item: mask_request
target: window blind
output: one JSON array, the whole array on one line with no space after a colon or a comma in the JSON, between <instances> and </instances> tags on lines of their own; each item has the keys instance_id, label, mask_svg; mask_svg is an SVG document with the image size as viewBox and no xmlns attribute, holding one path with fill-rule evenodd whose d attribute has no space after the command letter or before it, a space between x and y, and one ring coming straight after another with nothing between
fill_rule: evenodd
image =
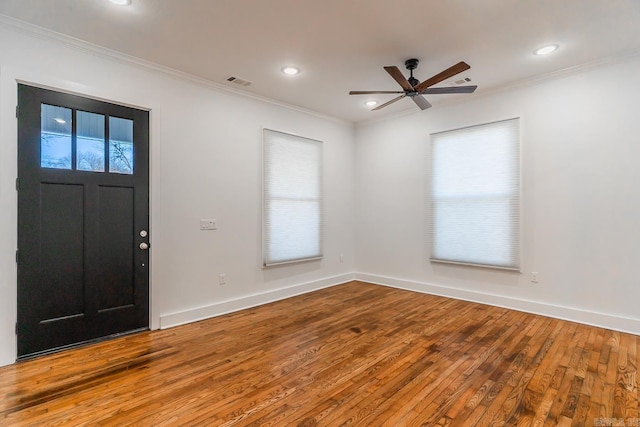
<instances>
[{"instance_id":1,"label":"window blind","mask_svg":"<svg viewBox=\"0 0 640 427\"><path fill-rule=\"evenodd\" d=\"M438 261L496 267L520 270L520 165L519 118L437 133L431 135L431 260Z\"/></svg>"},{"instance_id":2,"label":"window blind","mask_svg":"<svg viewBox=\"0 0 640 427\"><path fill-rule=\"evenodd\" d=\"M263 266L321 258L322 254L323 197L322 184L322 142L272 130L263 129Z\"/></svg>"}]
</instances>

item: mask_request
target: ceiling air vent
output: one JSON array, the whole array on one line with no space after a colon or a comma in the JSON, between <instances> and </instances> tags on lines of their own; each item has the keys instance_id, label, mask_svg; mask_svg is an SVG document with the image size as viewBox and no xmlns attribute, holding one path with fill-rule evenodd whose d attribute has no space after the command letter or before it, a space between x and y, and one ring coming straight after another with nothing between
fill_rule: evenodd
<instances>
[{"instance_id":1,"label":"ceiling air vent","mask_svg":"<svg viewBox=\"0 0 640 427\"><path fill-rule=\"evenodd\" d=\"M454 81L454 84L458 85L462 85L471 82L471 79L469 77L465 77L465 78L457 80Z\"/></svg>"},{"instance_id":2,"label":"ceiling air vent","mask_svg":"<svg viewBox=\"0 0 640 427\"><path fill-rule=\"evenodd\" d=\"M249 81L235 76L228 76L226 79L227 81L237 85L246 87L251 85L253 83Z\"/></svg>"}]
</instances>

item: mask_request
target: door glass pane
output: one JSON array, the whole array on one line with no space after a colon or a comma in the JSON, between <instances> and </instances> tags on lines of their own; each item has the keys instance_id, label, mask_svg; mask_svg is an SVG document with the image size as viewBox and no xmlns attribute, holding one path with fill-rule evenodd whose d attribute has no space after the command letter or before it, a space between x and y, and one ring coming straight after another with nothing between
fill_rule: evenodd
<instances>
[{"instance_id":1,"label":"door glass pane","mask_svg":"<svg viewBox=\"0 0 640 427\"><path fill-rule=\"evenodd\" d=\"M77 154L76 169L86 171L104 172L105 168L105 119L104 115L81 111L77 111L76 117L77 119Z\"/></svg>"},{"instance_id":2,"label":"door glass pane","mask_svg":"<svg viewBox=\"0 0 640 427\"><path fill-rule=\"evenodd\" d=\"M72 164L72 138L71 134L72 124L72 109L60 107L45 104L41 104L41 167L48 168L67 169L71 169Z\"/></svg>"},{"instance_id":3,"label":"door glass pane","mask_svg":"<svg viewBox=\"0 0 640 427\"><path fill-rule=\"evenodd\" d=\"M109 117L109 172L128 174L132 174L134 167L133 136L133 120L125 119L114 117Z\"/></svg>"}]
</instances>

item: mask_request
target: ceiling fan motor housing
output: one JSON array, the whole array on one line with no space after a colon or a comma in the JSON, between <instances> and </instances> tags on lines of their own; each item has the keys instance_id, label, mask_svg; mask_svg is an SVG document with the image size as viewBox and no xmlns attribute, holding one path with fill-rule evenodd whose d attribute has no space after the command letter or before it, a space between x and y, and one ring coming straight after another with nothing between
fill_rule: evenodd
<instances>
[{"instance_id":1,"label":"ceiling fan motor housing","mask_svg":"<svg viewBox=\"0 0 640 427\"><path fill-rule=\"evenodd\" d=\"M405 66L408 70L412 70L416 69L419 63L419 60L414 58L413 59L409 59L405 61Z\"/></svg>"}]
</instances>

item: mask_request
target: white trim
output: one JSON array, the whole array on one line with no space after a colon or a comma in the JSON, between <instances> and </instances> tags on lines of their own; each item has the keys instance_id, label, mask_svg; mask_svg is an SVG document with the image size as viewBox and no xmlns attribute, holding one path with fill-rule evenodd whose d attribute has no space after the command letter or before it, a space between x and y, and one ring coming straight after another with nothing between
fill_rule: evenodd
<instances>
[{"instance_id":1,"label":"white trim","mask_svg":"<svg viewBox=\"0 0 640 427\"><path fill-rule=\"evenodd\" d=\"M107 59L172 76L223 92L232 93L245 97L257 100L338 123L354 126L365 125L391 120L418 113L413 108L387 115L352 121L329 115L237 89L178 70L123 53L29 23L0 13L0 24L11 30L30 36L48 40L53 40L72 48ZM545 81L578 73L587 70L615 64L634 57L640 55L640 49L636 48L617 53L613 55L545 74L524 79L513 81L486 91L481 89L475 94L474 99L490 96L499 93L538 84ZM457 105L468 101L468 98L452 97L438 102L438 106Z\"/></svg>"},{"instance_id":2,"label":"white trim","mask_svg":"<svg viewBox=\"0 0 640 427\"><path fill-rule=\"evenodd\" d=\"M355 273L349 273L341 275L313 281L296 285L289 287L272 290L262 293L245 296L236 299L215 303L210 305L178 312L166 314L160 316L160 329L164 329L214 317L258 306L280 300L349 282L355 279Z\"/></svg>"},{"instance_id":3,"label":"white trim","mask_svg":"<svg viewBox=\"0 0 640 427\"><path fill-rule=\"evenodd\" d=\"M442 263L521 272L523 259L522 250L522 201L523 197L522 190L522 140L521 117L510 117L478 124L472 124L451 129L447 129L435 132L429 134L429 148L428 189L427 202L429 217L427 221L429 232L430 254L429 261L435 263ZM434 179L437 172L435 156L436 144L447 147L452 138L457 140L463 135L467 136L469 140L476 140L476 134L487 128L505 131L517 130L516 135L505 136L504 142L517 149L517 162L513 162L513 156L507 155L508 164L517 166L517 187L510 184L501 194L511 202L517 196L517 216L513 211L513 203L508 204L512 207L508 215L512 222L512 233L505 239L511 248L517 248L517 256L513 258L512 253L496 255L504 264L474 262L468 259L471 254L477 255L478 248L474 247L467 252L451 255L449 259L439 256L436 246L450 248L447 241L440 241L438 237L441 231L445 232L449 229L437 226L435 220L435 212L442 203L443 199L447 202L448 197L434 196ZM485 193L471 194L457 194L456 200L473 200L484 206L483 197ZM477 217L473 216L465 218L473 222ZM474 242L464 241L472 246ZM448 148L441 148L446 152ZM514 219L518 221L514 226ZM512 178L511 174L506 178ZM517 190L512 192L507 190ZM518 233L513 233L514 229ZM506 160L502 158L497 160Z\"/></svg>"},{"instance_id":4,"label":"white trim","mask_svg":"<svg viewBox=\"0 0 640 427\"><path fill-rule=\"evenodd\" d=\"M100 57L112 60L120 63L138 67L143 69L157 72L191 82L221 92L230 93L274 105L294 111L303 113L334 122L353 126L354 122L269 98L231 87L169 67L117 51L67 35L41 27L4 15L0 14L0 25L23 34L41 39L55 41L74 49Z\"/></svg>"},{"instance_id":5,"label":"white trim","mask_svg":"<svg viewBox=\"0 0 640 427\"><path fill-rule=\"evenodd\" d=\"M564 306L486 293L478 292L422 282L363 273L349 273L256 294L250 295L197 308L163 315L160 316L160 329L165 329L190 323L266 304L356 280L372 284L378 285L483 304L594 326L636 335L640 335L640 319L590 311Z\"/></svg>"},{"instance_id":6,"label":"white trim","mask_svg":"<svg viewBox=\"0 0 640 427\"><path fill-rule=\"evenodd\" d=\"M288 264L322 260L324 256L324 237L323 233L324 219L324 145L323 141L302 136L292 133L285 132L263 127L262 130L262 165L261 169L262 177L262 268L268 268L281 265ZM270 186L269 195L267 195L267 181L272 182L273 174L269 172L269 179L266 179L267 164L272 165L271 159L274 153L273 150L269 150L265 148L275 141L281 140L287 143L294 143L297 145L304 143L319 147L318 153L317 164L319 172L319 193L317 197L319 201L319 222L316 229L319 233L319 253L310 256L306 256L295 258L289 258L278 261L267 261L273 257L269 243L273 242L273 237L268 226L266 226L267 211L271 212L271 208L267 208L266 200L273 200L272 188ZM316 200L309 195L307 199L301 198L299 196L293 196L292 200L300 201L305 200L309 201ZM267 137L268 133L280 135L281 138ZM271 153L267 159L266 153ZM282 187L279 190L287 192ZM296 162L299 160L292 160Z\"/></svg>"},{"instance_id":7,"label":"white trim","mask_svg":"<svg viewBox=\"0 0 640 427\"><path fill-rule=\"evenodd\" d=\"M322 140L305 136L292 132L282 131L267 127L262 127L262 132L263 140L264 142L264 131L268 131L281 134L287 136L296 137L294 138L304 139L313 142L324 144Z\"/></svg>"},{"instance_id":8,"label":"white trim","mask_svg":"<svg viewBox=\"0 0 640 427\"><path fill-rule=\"evenodd\" d=\"M429 261L435 263L449 264L456 265L477 267L482 268L486 268L500 270L512 271L517 272L522 272L522 267L505 267L496 265L486 264L480 264L470 263L455 261L433 258L429 258Z\"/></svg>"},{"instance_id":9,"label":"white trim","mask_svg":"<svg viewBox=\"0 0 640 427\"><path fill-rule=\"evenodd\" d=\"M28 80L24 80L16 77L16 82L21 85L33 87L70 95L77 96L101 102L105 102L149 112L152 111L150 107L121 102L117 100L95 96L81 92L61 88L47 84L43 84Z\"/></svg>"},{"instance_id":10,"label":"white trim","mask_svg":"<svg viewBox=\"0 0 640 427\"><path fill-rule=\"evenodd\" d=\"M547 303L467 290L440 285L363 273L355 273L355 279L364 282L417 292L462 300L510 309L598 327L619 331L636 335L640 335L640 318L633 318L584 310L571 307L555 305Z\"/></svg>"},{"instance_id":11,"label":"white trim","mask_svg":"<svg viewBox=\"0 0 640 427\"><path fill-rule=\"evenodd\" d=\"M492 120L480 123L471 124L449 129L444 129L440 131L433 132L429 134L430 139L435 135L440 135L446 133L453 132L457 131L470 130L474 128L478 128L484 126L496 124L503 122L507 122L516 120L520 120L521 118L520 116L508 117L510 118ZM518 135L520 137L521 133L520 131Z\"/></svg>"},{"instance_id":12,"label":"white trim","mask_svg":"<svg viewBox=\"0 0 640 427\"><path fill-rule=\"evenodd\" d=\"M270 263L265 263L264 260L264 255L263 258L263 263L262 268L265 269L274 266L279 266L283 265L301 263L306 262L323 260L323 255L315 257L307 258L294 259L285 261ZM263 246L264 248L264 244L263 242ZM264 229L264 224L263 227Z\"/></svg>"},{"instance_id":13,"label":"white trim","mask_svg":"<svg viewBox=\"0 0 640 427\"><path fill-rule=\"evenodd\" d=\"M161 241L161 236L154 235L153 230L160 230L159 217L153 212L159 212L161 189L161 136L160 128L162 108L161 104L138 95L121 95L107 94L102 87L80 81L68 80L43 74L39 71L21 67L16 67L0 64L0 92L7 89L0 101L0 111L5 104L13 110L18 103L17 94L17 88L19 84L46 89L100 101L112 103L138 109L149 112L149 227L152 232L150 238L152 243L156 242L154 246L160 247L157 242ZM154 301L154 272L157 268L157 257L152 249L150 253L149 290L149 327L153 330L159 328L159 318L156 313ZM18 131L17 120L13 119L10 123L12 138L15 150L13 175L17 177L17 135ZM17 219L17 195L12 206ZM15 244L17 248L17 222L15 222ZM13 282L17 288L17 266ZM0 26L3 22L3 15L0 15ZM14 304L17 309L17 301L14 296ZM0 367L2 362L0 352Z\"/></svg>"},{"instance_id":14,"label":"white trim","mask_svg":"<svg viewBox=\"0 0 640 427\"><path fill-rule=\"evenodd\" d=\"M509 82L486 90L481 85L472 97L451 97L441 100L433 107L443 107L462 104L468 102L492 96L501 93L537 85L550 80L558 79L577 74L590 70L617 64L640 55L640 48L634 48L621 52L602 58L539 75ZM387 115L369 118L355 121L356 127L384 122L412 115L421 114L413 107Z\"/></svg>"}]
</instances>

